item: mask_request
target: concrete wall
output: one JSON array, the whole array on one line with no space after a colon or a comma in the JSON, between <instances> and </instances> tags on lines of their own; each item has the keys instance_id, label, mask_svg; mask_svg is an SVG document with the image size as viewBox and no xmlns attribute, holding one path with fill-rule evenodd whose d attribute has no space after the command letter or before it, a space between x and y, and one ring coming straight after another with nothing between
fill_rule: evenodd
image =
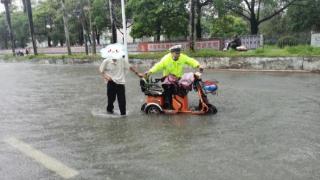
<instances>
[{"instance_id":1,"label":"concrete wall","mask_svg":"<svg viewBox=\"0 0 320 180\"><path fill-rule=\"evenodd\" d=\"M265 58L259 57L212 57L208 58L196 58L200 63L203 67L213 69L228 69L251 70L264 70L287 71L297 71L316 72L320 73L320 57L263 57ZM34 59L32 60L22 60L24 62L28 62L42 64L76 64L93 63L99 65L103 60L95 61L90 60L68 59ZM150 67L159 61L159 59L151 59L147 60L135 59L129 59L130 63L136 66ZM0 58L0 62L21 62L21 60L2 60Z\"/></svg>"}]
</instances>

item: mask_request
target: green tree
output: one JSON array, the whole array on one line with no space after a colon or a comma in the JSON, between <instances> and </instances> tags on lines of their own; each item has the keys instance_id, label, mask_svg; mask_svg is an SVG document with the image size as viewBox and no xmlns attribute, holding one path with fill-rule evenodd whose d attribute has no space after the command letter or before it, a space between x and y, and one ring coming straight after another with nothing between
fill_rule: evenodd
<instances>
[{"instance_id":1,"label":"green tree","mask_svg":"<svg viewBox=\"0 0 320 180\"><path fill-rule=\"evenodd\" d=\"M20 11L21 12L14 12L12 15L12 26L15 31L15 35L16 43L17 47L26 47L30 39L28 38L30 37L28 33L29 33L28 24L28 19L24 13Z\"/></svg>"},{"instance_id":2,"label":"green tree","mask_svg":"<svg viewBox=\"0 0 320 180\"><path fill-rule=\"evenodd\" d=\"M8 40L9 42L8 36L8 32L6 26L4 26L6 23L5 16L4 14L0 14L0 25L1 23L0 28L0 48L3 48L8 49Z\"/></svg>"},{"instance_id":3,"label":"green tree","mask_svg":"<svg viewBox=\"0 0 320 180\"><path fill-rule=\"evenodd\" d=\"M64 36L63 25L62 14L60 10L60 5L58 1L56 0L48 0L44 1L41 1L39 5L34 9L34 20L35 32L39 41L44 41L45 39L48 43L48 47L55 46L59 44L62 46L64 43ZM53 42L53 44L50 43Z\"/></svg>"},{"instance_id":4,"label":"green tree","mask_svg":"<svg viewBox=\"0 0 320 180\"><path fill-rule=\"evenodd\" d=\"M269 20L282 12L294 3L302 1L303 0L225 0L225 7L230 9L233 12L238 15L242 17L250 23L251 34L257 34L259 30L259 25L264 22Z\"/></svg>"},{"instance_id":5,"label":"green tree","mask_svg":"<svg viewBox=\"0 0 320 180\"><path fill-rule=\"evenodd\" d=\"M296 6L292 6L288 8L288 12L287 14L289 18L289 25L291 30L294 31L308 31L312 30L316 31L320 31L320 0L307 0L309 1L304 1L298 5Z\"/></svg>"},{"instance_id":6,"label":"green tree","mask_svg":"<svg viewBox=\"0 0 320 180\"><path fill-rule=\"evenodd\" d=\"M15 37L15 45L18 47L26 47L28 42L29 42L29 37L28 20L25 14L21 11L13 11L12 14L12 29L14 29ZM0 30L0 48L8 48L9 38L7 28L8 27L4 26L1 25L6 23L6 22L4 14L1 14L0 17L0 25L1 23Z\"/></svg>"},{"instance_id":7,"label":"green tree","mask_svg":"<svg viewBox=\"0 0 320 180\"><path fill-rule=\"evenodd\" d=\"M203 15L202 10L203 12L203 7L210 5L214 4L213 3L213 0L196 0L196 9L195 7L196 13L196 35L197 39L201 39L202 37L202 26L201 22Z\"/></svg>"},{"instance_id":8,"label":"green tree","mask_svg":"<svg viewBox=\"0 0 320 180\"><path fill-rule=\"evenodd\" d=\"M176 1L178 0L129 0L128 5L129 11L133 12L132 13L133 19L133 24L131 34L134 38L151 37L155 37L155 41L160 41L160 36L165 35L169 39L180 36L187 37L188 33L188 15L186 7L186 0Z\"/></svg>"},{"instance_id":9,"label":"green tree","mask_svg":"<svg viewBox=\"0 0 320 180\"><path fill-rule=\"evenodd\" d=\"M226 15L219 18L209 18L205 24L206 29L210 36L211 37L230 37L235 35L236 34L240 35L247 34L248 32L247 23L241 18L230 15Z\"/></svg>"},{"instance_id":10,"label":"green tree","mask_svg":"<svg viewBox=\"0 0 320 180\"><path fill-rule=\"evenodd\" d=\"M260 26L260 31L264 36L264 43L267 44L276 44L279 38L280 38L283 36L289 35L287 34L290 33L288 21L288 16L284 13L283 13L276 18L273 18L270 20L264 23Z\"/></svg>"},{"instance_id":11,"label":"green tree","mask_svg":"<svg viewBox=\"0 0 320 180\"><path fill-rule=\"evenodd\" d=\"M11 42L11 46L13 55L15 55L15 41L14 34L12 28L11 20L10 7L9 5L11 4L11 0L1 0L1 3L3 3L5 7L6 20L6 24L8 28L8 32Z\"/></svg>"},{"instance_id":12,"label":"green tree","mask_svg":"<svg viewBox=\"0 0 320 180\"><path fill-rule=\"evenodd\" d=\"M92 11L93 21L95 25L96 29L95 28L96 34L96 39L98 44L100 44L100 39L102 32L107 30L109 25L110 25L110 21L106 18L109 17L109 9L107 5L106 0L94 0L92 4Z\"/></svg>"},{"instance_id":13,"label":"green tree","mask_svg":"<svg viewBox=\"0 0 320 180\"><path fill-rule=\"evenodd\" d=\"M116 42L117 37L116 30L117 29L121 32L119 33L124 33L120 30L123 28L122 21L122 13L121 0L108 0L109 14L108 12L109 18L108 16L108 21L110 21L110 27L112 34L112 42ZM131 22L130 24L128 19L132 19L133 10L130 6L129 2L127 2L126 4L125 2L126 8L126 13L125 11L126 17L126 28L130 27L132 24Z\"/></svg>"}]
</instances>

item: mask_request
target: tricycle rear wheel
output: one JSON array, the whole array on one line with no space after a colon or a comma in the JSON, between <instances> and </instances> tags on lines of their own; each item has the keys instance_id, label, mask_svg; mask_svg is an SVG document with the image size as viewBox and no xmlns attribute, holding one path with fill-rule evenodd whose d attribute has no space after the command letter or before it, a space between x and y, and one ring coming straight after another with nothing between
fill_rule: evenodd
<instances>
[{"instance_id":1,"label":"tricycle rear wheel","mask_svg":"<svg viewBox=\"0 0 320 180\"><path fill-rule=\"evenodd\" d=\"M148 114L160 114L162 112L160 108L158 106L154 105L151 105L147 107L145 112Z\"/></svg>"},{"instance_id":2,"label":"tricycle rear wheel","mask_svg":"<svg viewBox=\"0 0 320 180\"><path fill-rule=\"evenodd\" d=\"M141 107L141 111L145 111L146 103L144 103Z\"/></svg>"}]
</instances>

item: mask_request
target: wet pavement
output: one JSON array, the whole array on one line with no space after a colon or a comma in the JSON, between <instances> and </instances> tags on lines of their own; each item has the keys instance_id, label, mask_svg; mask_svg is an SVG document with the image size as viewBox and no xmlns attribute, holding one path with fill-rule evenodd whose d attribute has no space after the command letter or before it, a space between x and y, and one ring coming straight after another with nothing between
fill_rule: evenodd
<instances>
[{"instance_id":1,"label":"wet pavement","mask_svg":"<svg viewBox=\"0 0 320 180\"><path fill-rule=\"evenodd\" d=\"M206 71L202 79L216 79L220 81L218 96L209 96L209 100L218 107L218 114L209 116L185 115L148 116L140 112L140 106L143 102L144 97L139 88L139 80L133 75L129 73L127 87L128 117L114 118L97 114L105 109L105 87L95 65L39 65L23 63L0 64L0 179L6 180L33 179L65 179L57 173L45 167L19 150L7 143L7 139L14 137L75 170L79 173L69 179L115 179L196 180L218 179L225 180L254 180L268 179L281 180L320 179L320 74L298 73ZM196 104L197 100L194 93L190 93L190 104Z\"/></svg>"}]
</instances>

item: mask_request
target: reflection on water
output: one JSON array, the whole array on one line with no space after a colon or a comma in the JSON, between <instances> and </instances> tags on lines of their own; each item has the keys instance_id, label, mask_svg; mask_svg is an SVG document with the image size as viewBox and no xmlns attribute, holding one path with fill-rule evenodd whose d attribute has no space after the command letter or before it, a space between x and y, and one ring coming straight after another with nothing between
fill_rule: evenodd
<instances>
[{"instance_id":1,"label":"reflection on water","mask_svg":"<svg viewBox=\"0 0 320 180\"><path fill-rule=\"evenodd\" d=\"M15 136L78 170L81 174L74 179L214 179L271 179L317 179L320 175L320 158L319 154L320 140L319 110L320 106L320 75L314 74L239 72L224 72L206 71L202 79L216 79L220 81L218 96L209 96L209 100L218 107L218 115L147 115L139 111L145 97L140 91L138 79L134 76L128 76L126 88L129 114L125 117L113 118L102 115L106 104L105 86L97 71L97 67L93 65L34 65L33 64L0 64L0 116L1 122L0 137ZM17 179L26 176L30 179L60 178L53 173L27 159L13 155L10 148L1 143L0 149L2 162L0 173L6 179ZM189 93L189 101L192 106L198 103L196 93ZM13 169L21 168L14 174ZM22 167L20 161L25 162Z\"/></svg>"}]
</instances>

